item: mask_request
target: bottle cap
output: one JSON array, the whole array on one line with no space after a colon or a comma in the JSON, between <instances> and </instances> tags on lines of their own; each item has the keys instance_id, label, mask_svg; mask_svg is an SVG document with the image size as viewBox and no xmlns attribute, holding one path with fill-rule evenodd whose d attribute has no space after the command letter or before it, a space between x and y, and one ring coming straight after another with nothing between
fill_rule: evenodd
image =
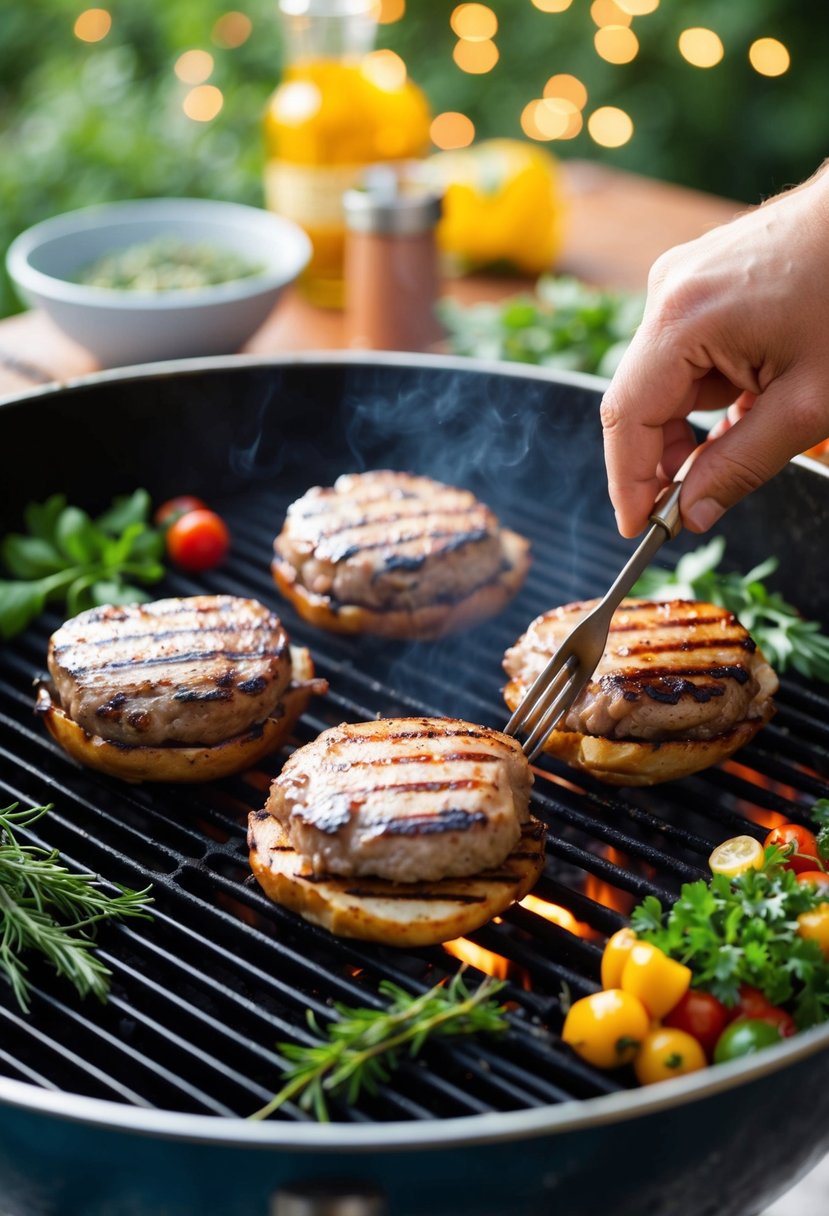
<instances>
[{"instance_id":1,"label":"bottle cap","mask_svg":"<svg viewBox=\"0 0 829 1216\"><path fill-rule=\"evenodd\" d=\"M388 235L418 235L432 230L440 219L442 210L441 196L415 180L401 179L394 170L386 166L377 166L367 172L361 187L346 191L342 197L347 229L357 232L369 232Z\"/></svg>"}]
</instances>

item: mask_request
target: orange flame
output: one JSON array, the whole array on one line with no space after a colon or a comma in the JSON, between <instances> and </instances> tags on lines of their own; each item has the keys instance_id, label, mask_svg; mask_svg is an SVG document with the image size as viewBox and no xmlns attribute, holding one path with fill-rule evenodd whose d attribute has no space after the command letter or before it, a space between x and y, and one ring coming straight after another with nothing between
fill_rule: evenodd
<instances>
[{"instance_id":1,"label":"orange flame","mask_svg":"<svg viewBox=\"0 0 829 1216\"><path fill-rule=\"evenodd\" d=\"M585 893L590 899L622 914L628 916L636 901L635 896L631 893L615 886L594 874L590 873L586 876ZM604 849L606 858L611 864L627 869L630 865L630 858L613 846L607 845Z\"/></svg>"},{"instance_id":2,"label":"orange flame","mask_svg":"<svg viewBox=\"0 0 829 1216\"><path fill-rule=\"evenodd\" d=\"M733 760L723 762L722 767L748 784L771 792L795 805L800 803L798 791L793 787L770 778ZM768 830L778 827L788 821L786 815L757 805L744 799L738 799L737 809L750 820Z\"/></svg>"},{"instance_id":3,"label":"orange flame","mask_svg":"<svg viewBox=\"0 0 829 1216\"><path fill-rule=\"evenodd\" d=\"M584 939L592 939L602 936L593 927L586 923L578 921L571 911L565 907L546 901L534 895L529 895L519 902L521 906L573 934Z\"/></svg>"},{"instance_id":4,"label":"orange flame","mask_svg":"<svg viewBox=\"0 0 829 1216\"><path fill-rule=\"evenodd\" d=\"M530 976L526 970L505 957L480 946L466 938L457 938L442 944L443 948L448 954L486 974L498 979L508 979L527 990L531 988Z\"/></svg>"}]
</instances>

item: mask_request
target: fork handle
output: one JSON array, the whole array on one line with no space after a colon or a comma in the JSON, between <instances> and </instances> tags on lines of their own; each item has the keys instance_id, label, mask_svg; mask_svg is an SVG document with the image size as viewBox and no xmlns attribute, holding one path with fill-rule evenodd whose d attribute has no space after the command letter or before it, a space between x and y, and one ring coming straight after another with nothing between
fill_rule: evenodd
<instances>
[{"instance_id":1,"label":"fork handle","mask_svg":"<svg viewBox=\"0 0 829 1216\"><path fill-rule=\"evenodd\" d=\"M672 539L678 535L682 528L682 522L679 509L679 503L682 486L682 481L675 481L663 489L657 497L652 511L649 517L649 523L662 526L668 534L667 538Z\"/></svg>"}]
</instances>

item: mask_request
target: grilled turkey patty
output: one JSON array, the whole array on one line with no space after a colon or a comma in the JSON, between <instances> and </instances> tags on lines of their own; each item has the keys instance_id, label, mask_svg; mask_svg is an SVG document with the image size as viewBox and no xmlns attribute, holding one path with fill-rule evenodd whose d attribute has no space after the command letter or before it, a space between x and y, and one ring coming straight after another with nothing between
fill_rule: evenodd
<instances>
[{"instance_id":1,"label":"grilled turkey patty","mask_svg":"<svg viewBox=\"0 0 829 1216\"><path fill-rule=\"evenodd\" d=\"M371 875L402 883L474 874L501 864L521 838L521 825L527 821L532 774L519 744L500 732L454 719L411 718L381 720L331 728L292 755L272 785L266 809L284 825L294 847L314 874Z\"/></svg>"},{"instance_id":2,"label":"grilled turkey patty","mask_svg":"<svg viewBox=\"0 0 829 1216\"><path fill-rule=\"evenodd\" d=\"M743 720L761 717L778 685L777 677L749 635L729 611L705 602L675 601L663 603L626 599L614 613L605 652L590 682L560 724L560 729L614 739L668 740L673 739L708 740L726 732ZM566 605L539 616L504 657L504 669L527 690L571 630L599 601Z\"/></svg>"},{"instance_id":3,"label":"grilled turkey patty","mask_svg":"<svg viewBox=\"0 0 829 1216\"><path fill-rule=\"evenodd\" d=\"M289 507L284 527L274 543L275 553L296 569L301 584L315 594L327 596L338 602L382 611L397 608L412 610L444 600L457 600L497 579L507 563L497 517L470 492L407 473L384 470L339 476L333 487L313 487Z\"/></svg>"},{"instance_id":4,"label":"grilled turkey patty","mask_svg":"<svg viewBox=\"0 0 829 1216\"><path fill-rule=\"evenodd\" d=\"M271 715L291 679L291 660L287 637L277 616L255 600L229 596L198 596L163 600L135 606L107 606L91 609L66 622L50 639L48 665L64 711L87 732L117 742L136 745L181 744L213 744L229 739Z\"/></svg>"}]
</instances>

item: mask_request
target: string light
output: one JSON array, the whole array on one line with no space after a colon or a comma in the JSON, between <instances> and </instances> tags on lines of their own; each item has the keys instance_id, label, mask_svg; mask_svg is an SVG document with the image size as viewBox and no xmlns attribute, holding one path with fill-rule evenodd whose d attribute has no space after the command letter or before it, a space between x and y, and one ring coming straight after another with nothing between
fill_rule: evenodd
<instances>
[{"instance_id":1,"label":"string light","mask_svg":"<svg viewBox=\"0 0 829 1216\"><path fill-rule=\"evenodd\" d=\"M770 77L782 75L787 71L790 65L790 55L788 49L779 40L771 38L761 38L752 43L748 55L751 65L759 74Z\"/></svg>"},{"instance_id":2,"label":"string light","mask_svg":"<svg viewBox=\"0 0 829 1216\"><path fill-rule=\"evenodd\" d=\"M244 13L233 10L222 15L214 24L211 37L214 43L226 49L235 49L244 44L250 36L252 29L251 19Z\"/></svg>"},{"instance_id":3,"label":"string light","mask_svg":"<svg viewBox=\"0 0 829 1216\"><path fill-rule=\"evenodd\" d=\"M678 43L680 54L692 65L701 68L710 68L717 65L722 60L724 53L724 48L721 40L715 32L703 27L695 27L684 30L679 36Z\"/></svg>"},{"instance_id":4,"label":"string light","mask_svg":"<svg viewBox=\"0 0 829 1216\"><path fill-rule=\"evenodd\" d=\"M573 0L530 0L536 8L545 13L560 13L566 11L570 6Z\"/></svg>"},{"instance_id":5,"label":"string light","mask_svg":"<svg viewBox=\"0 0 829 1216\"><path fill-rule=\"evenodd\" d=\"M588 97L588 93L584 84L575 76L568 74L557 74L549 78L544 88L543 93L544 98L553 99L563 99L571 102L578 110L582 110L586 104Z\"/></svg>"},{"instance_id":6,"label":"string light","mask_svg":"<svg viewBox=\"0 0 829 1216\"><path fill-rule=\"evenodd\" d=\"M624 64L633 60L638 53L639 45L638 39L632 30L624 26L614 25L609 25L598 29L594 37L594 43L597 54L607 62L615 64Z\"/></svg>"},{"instance_id":7,"label":"string light","mask_svg":"<svg viewBox=\"0 0 829 1216\"><path fill-rule=\"evenodd\" d=\"M606 106L598 109L591 114L588 119L588 131L593 141L603 147L613 148L620 147L629 141L633 135L634 125L629 115L624 111L616 107Z\"/></svg>"},{"instance_id":8,"label":"string light","mask_svg":"<svg viewBox=\"0 0 829 1216\"><path fill-rule=\"evenodd\" d=\"M406 84L407 74L407 68L402 58L392 50L385 49L372 52L364 58L362 70L367 77L378 87L385 91L392 92L402 88Z\"/></svg>"},{"instance_id":9,"label":"string light","mask_svg":"<svg viewBox=\"0 0 829 1216\"><path fill-rule=\"evenodd\" d=\"M630 26L632 19L631 15L624 10L612 0L594 0L590 8L591 18L598 27L611 26Z\"/></svg>"},{"instance_id":10,"label":"string light","mask_svg":"<svg viewBox=\"0 0 829 1216\"><path fill-rule=\"evenodd\" d=\"M434 145L443 150L449 150L467 147L473 142L475 135L475 126L467 116L458 112L447 111L436 116L433 120L430 127L430 137Z\"/></svg>"},{"instance_id":11,"label":"string light","mask_svg":"<svg viewBox=\"0 0 829 1216\"><path fill-rule=\"evenodd\" d=\"M214 68L214 60L211 54L203 50L195 49L182 53L177 60L174 67L175 74L182 82L193 85L201 84L209 78Z\"/></svg>"},{"instance_id":12,"label":"string light","mask_svg":"<svg viewBox=\"0 0 829 1216\"><path fill-rule=\"evenodd\" d=\"M647 15L653 12L658 8L660 0L616 0L618 7L632 16L638 16Z\"/></svg>"},{"instance_id":13,"label":"string light","mask_svg":"<svg viewBox=\"0 0 829 1216\"><path fill-rule=\"evenodd\" d=\"M381 0L379 19L380 24L391 24L402 19L405 14L406 7L405 0Z\"/></svg>"},{"instance_id":14,"label":"string light","mask_svg":"<svg viewBox=\"0 0 829 1216\"><path fill-rule=\"evenodd\" d=\"M453 31L459 38L471 41L485 41L494 37L498 28L498 22L495 13L488 6L478 3L466 3L455 8L450 17L450 25Z\"/></svg>"},{"instance_id":15,"label":"string light","mask_svg":"<svg viewBox=\"0 0 829 1216\"><path fill-rule=\"evenodd\" d=\"M110 31L112 24L111 14L107 10L100 8L90 8L80 13L75 22L73 28L74 35L80 40L89 43L94 43L102 40Z\"/></svg>"},{"instance_id":16,"label":"string light","mask_svg":"<svg viewBox=\"0 0 829 1216\"><path fill-rule=\"evenodd\" d=\"M182 102L182 108L186 116L196 122L210 122L218 115L222 108L224 100L222 92L215 86L207 84L202 84L193 88L187 93Z\"/></svg>"},{"instance_id":17,"label":"string light","mask_svg":"<svg viewBox=\"0 0 829 1216\"><path fill-rule=\"evenodd\" d=\"M497 48L491 40L476 42L460 39L453 50L453 60L461 70L470 74L483 74L491 70L499 60L499 53Z\"/></svg>"}]
</instances>

